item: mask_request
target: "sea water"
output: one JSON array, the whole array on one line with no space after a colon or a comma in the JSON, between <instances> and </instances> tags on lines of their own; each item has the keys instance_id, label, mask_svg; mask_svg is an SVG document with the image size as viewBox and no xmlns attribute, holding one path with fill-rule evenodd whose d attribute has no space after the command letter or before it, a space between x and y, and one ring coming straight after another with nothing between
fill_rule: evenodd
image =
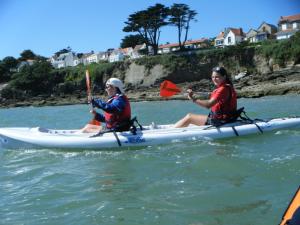
<instances>
[{"instance_id":1,"label":"sea water","mask_svg":"<svg viewBox=\"0 0 300 225\"><path fill-rule=\"evenodd\" d=\"M17 224L98 224L151 225L155 224L170 225L220 225L224 224L249 225L269 225L278 224L289 202L300 183L300 129L290 129L260 135L252 135L245 137L235 137L223 140L211 141L199 141L157 146L149 146L136 149L97 151L85 150L37 149L12 150L0 149L0 224L12 225ZM75 105L71 106L10 108L0 110L0 127L43 127L59 129L74 129L82 127L90 118L88 105ZM141 124L148 125L153 122L160 124L174 123L188 112L207 114L207 110L200 108L189 101L163 101L159 102L142 102L132 103L132 110ZM244 106L250 117L264 119L289 116L300 116L300 95L289 95L249 99L239 99L239 106Z\"/></svg>"}]
</instances>

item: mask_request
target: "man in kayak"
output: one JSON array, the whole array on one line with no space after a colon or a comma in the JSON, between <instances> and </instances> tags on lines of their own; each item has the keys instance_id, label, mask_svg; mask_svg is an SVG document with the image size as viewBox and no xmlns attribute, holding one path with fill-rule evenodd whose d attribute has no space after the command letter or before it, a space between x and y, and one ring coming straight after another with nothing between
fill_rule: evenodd
<instances>
[{"instance_id":1,"label":"man in kayak","mask_svg":"<svg viewBox=\"0 0 300 225\"><path fill-rule=\"evenodd\" d=\"M236 110L237 106L237 96L235 90L227 72L224 67L214 67L212 73L211 77L212 81L217 88L212 92L209 100L204 100L196 99L192 90L190 89L187 90L188 94L188 99L192 101L199 106L211 109L210 113L207 115L200 115L189 113L175 124L175 128L186 127L191 124L198 125L198 126L205 125L213 125L217 126L234 120Z\"/></svg>"},{"instance_id":2,"label":"man in kayak","mask_svg":"<svg viewBox=\"0 0 300 225\"><path fill-rule=\"evenodd\" d=\"M99 99L90 98L89 100L94 108L99 108L104 111L104 115L95 111L94 109L90 112L94 114L95 120L106 123L106 129L110 130L121 131L129 130L130 125L131 113L131 109L130 104L128 99L124 93L124 85L122 81L116 78L110 78L106 83L106 87L105 89L109 97L110 98L106 101ZM86 133L95 132L99 132L103 128L99 125L87 124L81 131Z\"/></svg>"}]
</instances>

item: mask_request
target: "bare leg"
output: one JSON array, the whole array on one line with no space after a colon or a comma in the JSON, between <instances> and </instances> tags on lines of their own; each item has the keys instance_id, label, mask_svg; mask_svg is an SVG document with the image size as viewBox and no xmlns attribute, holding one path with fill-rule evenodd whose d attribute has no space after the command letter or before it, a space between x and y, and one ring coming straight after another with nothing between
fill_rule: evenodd
<instances>
[{"instance_id":1,"label":"bare leg","mask_svg":"<svg viewBox=\"0 0 300 225\"><path fill-rule=\"evenodd\" d=\"M102 130L102 126L95 125L89 124L88 124L83 128L82 127L81 132L84 133L91 133L100 132L98 131Z\"/></svg>"},{"instance_id":2,"label":"bare leg","mask_svg":"<svg viewBox=\"0 0 300 225\"><path fill-rule=\"evenodd\" d=\"M185 116L185 117L178 121L174 126L175 128L186 127L191 124L200 126L205 125L205 124L207 120L207 115L200 115L189 113Z\"/></svg>"}]
</instances>

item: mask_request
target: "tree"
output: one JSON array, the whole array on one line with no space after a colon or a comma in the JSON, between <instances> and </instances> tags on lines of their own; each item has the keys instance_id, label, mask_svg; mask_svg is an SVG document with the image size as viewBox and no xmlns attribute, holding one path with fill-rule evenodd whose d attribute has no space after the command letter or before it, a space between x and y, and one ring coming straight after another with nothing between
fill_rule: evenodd
<instances>
[{"instance_id":1,"label":"tree","mask_svg":"<svg viewBox=\"0 0 300 225\"><path fill-rule=\"evenodd\" d=\"M5 68L1 60L0 62L0 83L6 81L7 79L7 73Z\"/></svg>"},{"instance_id":2,"label":"tree","mask_svg":"<svg viewBox=\"0 0 300 225\"><path fill-rule=\"evenodd\" d=\"M11 56L7 56L9 57L5 57L2 61L2 63L6 69L6 70L10 71L8 70L14 69L16 68L18 64L18 60Z\"/></svg>"},{"instance_id":3,"label":"tree","mask_svg":"<svg viewBox=\"0 0 300 225\"><path fill-rule=\"evenodd\" d=\"M18 60L13 57L9 56L7 57L6 57L1 61L0 62L0 82L4 82L9 81L13 70L16 69L16 68L18 64Z\"/></svg>"},{"instance_id":4,"label":"tree","mask_svg":"<svg viewBox=\"0 0 300 225\"><path fill-rule=\"evenodd\" d=\"M25 50L19 55L22 56L18 59L21 61L32 60L36 58L36 55L30 50Z\"/></svg>"},{"instance_id":5,"label":"tree","mask_svg":"<svg viewBox=\"0 0 300 225\"><path fill-rule=\"evenodd\" d=\"M12 87L21 90L25 90L34 95L39 94L43 94L51 92L53 87L54 86L56 82L55 81L56 77L51 74L53 68L51 64L50 63L45 61L40 61L42 62L37 62L32 65L33 66L26 65L21 68L20 72L17 73L12 76L12 80L13 79L11 83Z\"/></svg>"},{"instance_id":6,"label":"tree","mask_svg":"<svg viewBox=\"0 0 300 225\"><path fill-rule=\"evenodd\" d=\"M196 21L195 16L197 15L196 11L192 10L185 4L173 4L170 9L169 13L170 17L169 20L170 24L176 26L178 30L178 38L179 46L181 50L184 49L185 42L187 41L188 33L190 27L190 23L192 20ZM184 39L182 36L184 35ZM183 42L182 39L182 37L183 38Z\"/></svg>"},{"instance_id":7,"label":"tree","mask_svg":"<svg viewBox=\"0 0 300 225\"><path fill-rule=\"evenodd\" d=\"M146 10L139 11L135 13L130 15L127 22L125 22L126 26L123 29L124 32L137 32L145 39L147 47L148 46L150 45L153 49L155 55L157 54L158 50L158 46L160 35L160 28L164 26L168 25L167 19L168 15L168 8L161 4L156 4L155 6L151 6Z\"/></svg>"},{"instance_id":8,"label":"tree","mask_svg":"<svg viewBox=\"0 0 300 225\"><path fill-rule=\"evenodd\" d=\"M133 47L133 48L137 45L139 45L145 43L145 41L144 37L139 34L135 34L137 35L131 35L125 36L122 40L122 42L120 46L122 48Z\"/></svg>"},{"instance_id":9,"label":"tree","mask_svg":"<svg viewBox=\"0 0 300 225\"><path fill-rule=\"evenodd\" d=\"M56 58L57 57L61 54L67 53L72 51L71 47L69 46L66 48L62 49L55 53Z\"/></svg>"}]
</instances>

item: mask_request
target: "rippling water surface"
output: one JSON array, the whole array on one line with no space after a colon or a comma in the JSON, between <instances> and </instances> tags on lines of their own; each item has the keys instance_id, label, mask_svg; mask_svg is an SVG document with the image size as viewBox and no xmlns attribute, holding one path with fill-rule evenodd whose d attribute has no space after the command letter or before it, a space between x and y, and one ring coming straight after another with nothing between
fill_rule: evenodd
<instances>
[{"instance_id":1,"label":"rippling water surface","mask_svg":"<svg viewBox=\"0 0 300 225\"><path fill-rule=\"evenodd\" d=\"M136 150L92 151L87 150L73 151L41 149L9 150L0 148L0 224L126 224L131 225L150 224L207 225L234 224L243 225L262 224L278 224L285 209L300 183L300 129L277 131L262 135L234 138L218 141L201 141L186 143L175 143L170 145L150 146ZM72 129L81 127L89 118L87 105L76 105L74 106L48 107L36 108L32 107L5 109L0 109L0 127L38 126L61 129ZM147 125L153 121L157 123L173 123L187 112L208 113L190 102L184 101L166 101L164 102L141 102L132 104L133 112L142 124ZM300 96L277 96L257 99L239 99L239 106L245 106L251 118L269 118L300 115Z\"/></svg>"}]
</instances>

